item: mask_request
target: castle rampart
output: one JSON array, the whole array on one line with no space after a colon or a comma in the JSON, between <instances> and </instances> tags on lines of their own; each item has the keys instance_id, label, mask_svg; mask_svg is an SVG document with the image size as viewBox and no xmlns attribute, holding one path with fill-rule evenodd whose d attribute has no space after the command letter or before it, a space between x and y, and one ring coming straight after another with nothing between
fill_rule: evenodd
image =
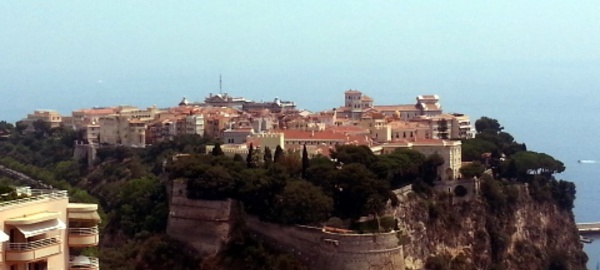
<instances>
[{"instance_id":1,"label":"castle rampart","mask_svg":"<svg viewBox=\"0 0 600 270\"><path fill-rule=\"evenodd\" d=\"M373 234L348 234L327 232L320 228L305 226L284 226L260 221L255 217L247 217L245 226L257 236L266 240L277 248L287 251L301 260L311 269L332 269L347 270L370 269L374 270L395 269L404 269L404 262L403 251L398 232L379 233Z\"/></svg>"},{"instance_id":2,"label":"castle rampart","mask_svg":"<svg viewBox=\"0 0 600 270\"><path fill-rule=\"evenodd\" d=\"M403 247L400 243L399 232L395 231L384 233L362 234L337 233L325 231L322 227L302 226L285 226L271 223L261 222L257 217L248 216L245 221L247 229L256 237L263 239L273 247L290 253L306 264L311 269L355 270L379 270L404 269ZM202 256L214 255L221 249L228 239L233 217L235 201L229 199L222 201L192 200L186 197L186 182L177 180L173 183L167 234L175 238L188 243L195 247Z\"/></svg>"},{"instance_id":3,"label":"castle rampart","mask_svg":"<svg viewBox=\"0 0 600 270\"><path fill-rule=\"evenodd\" d=\"M228 239L231 226L232 213L235 202L231 199L219 201L197 200L191 200L186 197L187 190L185 181L176 180L173 184L170 203L170 210L167 229L167 234L172 237L190 244L203 256L216 254L221 249Z\"/></svg>"}]
</instances>

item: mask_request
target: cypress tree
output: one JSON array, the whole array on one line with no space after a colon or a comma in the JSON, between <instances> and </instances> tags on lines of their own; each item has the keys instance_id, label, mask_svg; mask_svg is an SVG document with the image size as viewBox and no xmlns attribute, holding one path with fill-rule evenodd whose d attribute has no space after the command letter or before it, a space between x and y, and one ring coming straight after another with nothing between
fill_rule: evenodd
<instances>
[{"instance_id":1,"label":"cypress tree","mask_svg":"<svg viewBox=\"0 0 600 270\"><path fill-rule=\"evenodd\" d=\"M309 164L309 160L307 151L306 146L306 144L305 143L303 147L302 158L302 166L301 177L304 179L306 179L306 172L308 168Z\"/></svg>"},{"instance_id":2,"label":"cypress tree","mask_svg":"<svg viewBox=\"0 0 600 270\"><path fill-rule=\"evenodd\" d=\"M224 155L224 153L221 148L221 144L220 143L216 143L213 149L212 148L212 153L210 153L214 156L219 156Z\"/></svg>"},{"instance_id":3,"label":"cypress tree","mask_svg":"<svg viewBox=\"0 0 600 270\"><path fill-rule=\"evenodd\" d=\"M274 162L277 163L281 161L284 155L283 148L282 150L281 146L277 145L277 146L274 153Z\"/></svg>"},{"instance_id":4,"label":"cypress tree","mask_svg":"<svg viewBox=\"0 0 600 270\"><path fill-rule=\"evenodd\" d=\"M253 148L253 144L251 142L249 149L248 154L246 158L247 167L249 168L253 168L253 152L254 152Z\"/></svg>"},{"instance_id":5,"label":"cypress tree","mask_svg":"<svg viewBox=\"0 0 600 270\"><path fill-rule=\"evenodd\" d=\"M269 147L265 147L263 158L265 166L265 168L268 168L273 163L273 159L271 151Z\"/></svg>"}]
</instances>

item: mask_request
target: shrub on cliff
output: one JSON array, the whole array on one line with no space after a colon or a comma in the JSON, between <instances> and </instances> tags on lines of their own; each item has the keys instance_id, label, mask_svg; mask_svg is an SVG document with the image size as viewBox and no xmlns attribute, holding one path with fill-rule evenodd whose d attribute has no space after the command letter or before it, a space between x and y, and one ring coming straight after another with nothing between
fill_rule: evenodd
<instances>
[{"instance_id":1,"label":"shrub on cliff","mask_svg":"<svg viewBox=\"0 0 600 270\"><path fill-rule=\"evenodd\" d=\"M217 200L222 200L232 196L235 182L234 178L227 169L221 166L216 166L202 165L198 175L188 180L187 191L188 198L194 199Z\"/></svg>"},{"instance_id":2,"label":"shrub on cliff","mask_svg":"<svg viewBox=\"0 0 600 270\"><path fill-rule=\"evenodd\" d=\"M465 178L481 177L485 170L485 166L479 162L475 161L477 162L472 162L460 168L460 172L464 179Z\"/></svg>"},{"instance_id":3,"label":"shrub on cliff","mask_svg":"<svg viewBox=\"0 0 600 270\"><path fill-rule=\"evenodd\" d=\"M333 209L333 202L332 198L324 194L322 190L308 182L304 180L293 180L288 183L280 194L275 197L275 203L273 206L273 213L272 217L278 222L284 224L311 224L326 220Z\"/></svg>"}]
</instances>

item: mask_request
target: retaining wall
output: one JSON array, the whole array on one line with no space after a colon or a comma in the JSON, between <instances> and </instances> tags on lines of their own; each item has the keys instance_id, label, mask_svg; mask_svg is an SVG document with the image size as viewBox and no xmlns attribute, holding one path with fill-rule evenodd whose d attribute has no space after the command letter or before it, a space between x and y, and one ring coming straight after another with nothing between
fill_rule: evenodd
<instances>
[{"instance_id":1,"label":"retaining wall","mask_svg":"<svg viewBox=\"0 0 600 270\"><path fill-rule=\"evenodd\" d=\"M172 186L170 204L170 211L168 220L167 233L170 236L190 244L203 256L212 255L216 254L225 244L229 237L234 201L229 199L221 201L191 200L186 197L186 182L182 181L175 181Z\"/></svg>"},{"instance_id":2,"label":"retaining wall","mask_svg":"<svg viewBox=\"0 0 600 270\"><path fill-rule=\"evenodd\" d=\"M311 269L359 270L381 270L404 269L404 261L403 250L397 232L373 234L345 234L325 232L320 228L304 226L283 226L259 221L256 217L248 217L245 224L256 236L261 237L277 248L287 251L301 260Z\"/></svg>"}]
</instances>

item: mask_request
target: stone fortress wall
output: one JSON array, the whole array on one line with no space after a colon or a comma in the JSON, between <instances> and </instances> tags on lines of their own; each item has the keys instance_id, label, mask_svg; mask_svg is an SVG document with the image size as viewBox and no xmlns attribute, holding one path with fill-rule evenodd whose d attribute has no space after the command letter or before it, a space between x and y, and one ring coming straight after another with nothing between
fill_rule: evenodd
<instances>
[{"instance_id":1,"label":"stone fortress wall","mask_svg":"<svg viewBox=\"0 0 600 270\"><path fill-rule=\"evenodd\" d=\"M235 204L231 199L219 201L197 200L188 199L186 195L187 191L187 183L184 181L175 180L171 188L170 197L170 210L168 219L167 234L172 237L179 240L190 244L203 256L216 254L225 244L228 240L231 227Z\"/></svg>"},{"instance_id":2,"label":"stone fortress wall","mask_svg":"<svg viewBox=\"0 0 600 270\"><path fill-rule=\"evenodd\" d=\"M266 241L274 247L292 254L305 263L311 269L334 269L345 270L364 269L379 270L404 269L403 247L400 243L400 234L396 232L373 234L351 234L327 232L321 228L306 226L286 226L258 221L258 217L248 216L245 222L248 229L253 235ZM167 234L177 239L190 244L203 256L216 254L228 240L235 213L235 201L231 200L217 201L191 200L186 197L186 182L177 180L172 185L170 195L170 210L167 230Z\"/></svg>"},{"instance_id":3,"label":"stone fortress wall","mask_svg":"<svg viewBox=\"0 0 600 270\"><path fill-rule=\"evenodd\" d=\"M246 218L246 227L258 237L262 238L277 248L289 252L305 263L311 269L364 270L381 270L404 269L404 262L403 249L400 243L400 234L395 232L372 234L353 234L328 232L320 228L305 226L284 226L260 221L255 217Z\"/></svg>"}]
</instances>

